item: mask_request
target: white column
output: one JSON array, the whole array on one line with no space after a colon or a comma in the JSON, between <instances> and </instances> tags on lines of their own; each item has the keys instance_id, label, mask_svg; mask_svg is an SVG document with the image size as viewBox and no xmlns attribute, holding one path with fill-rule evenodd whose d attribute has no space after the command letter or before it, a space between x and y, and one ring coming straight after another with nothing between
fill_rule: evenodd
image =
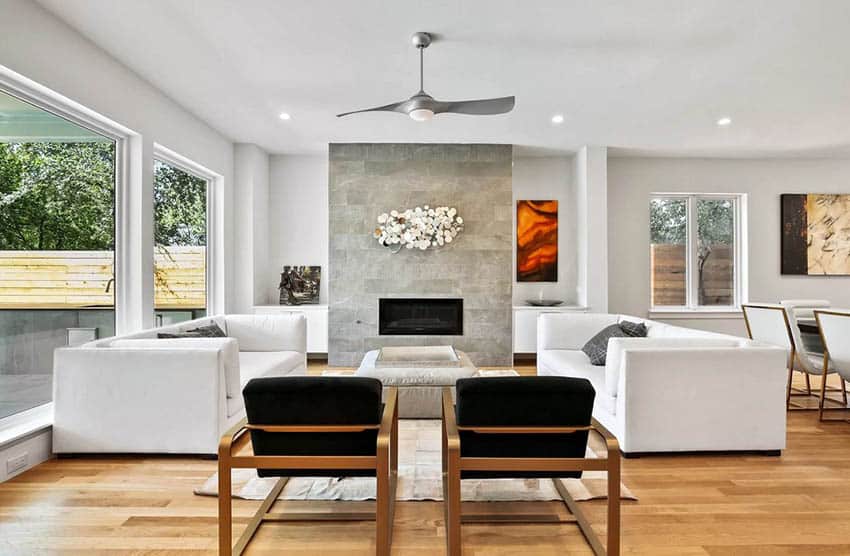
<instances>
[{"instance_id":1,"label":"white column","mask_svg":"<svg viewBox=\"0 0 850 556\"><path fill-rule=\"evenodd\" d=\"M153 225L151 216L153 208L153 144L149 139L136 135L125 139L122 150L119 170L123 175L120 192L117 196L116 257L115 295L116 311L116 334L124 334L154 327L153 238Z\"/></svg>"},{"instance_id":2,"label":"white column","mask_svg":"<svg viewBox=\"0 0 850 556\"><path fill-rule=\"evenodd\" d=\"M268 278L268 251L269 155L257 146L252 144L237 144L234 148L234 186L233 203L234 231L233 254L234 281L233 310L238 313L250 313L254 305L267 303L265 282Z\"/></svg>"},{"instance_id":3,"label":"white column","mask_svg":"<svg viewBox=\"0 0 850 556\"><path fill-rule=\"evenodd\" d=\"M579 304L587 307L593 312L608 312L607 199L607 147L583 146L575 156L577 228L577 298Z\"/></svg>"}]
</instances>

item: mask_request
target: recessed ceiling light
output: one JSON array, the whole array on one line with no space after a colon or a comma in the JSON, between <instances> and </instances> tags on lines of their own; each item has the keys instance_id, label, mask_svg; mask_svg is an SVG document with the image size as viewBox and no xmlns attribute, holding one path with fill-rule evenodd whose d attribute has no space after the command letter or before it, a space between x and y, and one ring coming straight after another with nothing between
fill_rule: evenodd
<instances>
[{"instance_id":1,"label":"recessed ceiling light","mask_svg":"<svg viewBox=\"0 0 850 556\"><path fill-rule=\"evenodd\" d=\"M552 123L555 124L560 124L564 122L564 116L560 114L555 114L551 119Z\"/></svg>"},{"instance_id":2,"label":"recessed ceiling light","mask_svg":"<svg viewBox=\"0 0 850 556\"><path fill-rule=\"evenodd\" d=\"M290 120L291 118L290 114L285 112L284 112L280 114L279 117L282 120Z\"/></svg>"},{"instance_id":3,"label":"recessed ceiling light","mask_svg":"<svg viewBox=\"0 0 850 556\"><path fill-rule=\"evenodd\" d=\"M716 121L717 125L723 127L728 126L732 123L732 119L729 116L725 116L720 118Z\"/></svg>"}]
</instances>

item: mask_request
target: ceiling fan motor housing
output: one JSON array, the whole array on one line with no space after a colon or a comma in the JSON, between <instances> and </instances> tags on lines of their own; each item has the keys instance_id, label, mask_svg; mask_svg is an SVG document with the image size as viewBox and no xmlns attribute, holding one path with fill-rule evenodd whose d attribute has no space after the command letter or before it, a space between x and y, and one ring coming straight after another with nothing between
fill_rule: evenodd
<instances>
[{"instance_id":1,"label":"ceiling fan motor housing","mask_svg":"<svg viewBox=\"0 0 850 556\"><path fill-rule=\"evenodd\" d=\"M417 32L412 35L411 40L413 45L418 48L426 48L430 45L432 41L432 37L429 33L425 32Z\"/></svg>"}]
</instances>

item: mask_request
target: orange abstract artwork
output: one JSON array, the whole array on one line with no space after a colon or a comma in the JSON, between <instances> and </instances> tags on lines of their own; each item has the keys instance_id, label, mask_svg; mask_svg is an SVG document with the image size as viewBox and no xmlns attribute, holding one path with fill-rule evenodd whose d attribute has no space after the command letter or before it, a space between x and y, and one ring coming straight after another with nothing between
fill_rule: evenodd
<instances>
[{"instance_id":1,"label":"orange abstract artwork","mask_svg":"<svg viewBox=\"0 0 850 556\"><path fill-rule=\"evenodd\" d=\"M519 200L517 204L517 255L516 259L517 277L517 282L557 282L558 240L558 200Z\"/></svg>"}]
</instances>

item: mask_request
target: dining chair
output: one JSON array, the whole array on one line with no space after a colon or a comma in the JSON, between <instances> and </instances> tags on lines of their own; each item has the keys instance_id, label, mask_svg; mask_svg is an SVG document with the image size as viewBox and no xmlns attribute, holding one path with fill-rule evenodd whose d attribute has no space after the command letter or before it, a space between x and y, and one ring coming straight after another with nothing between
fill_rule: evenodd
<instances>
[{"instance_id":1,"label":"dining chair","mask_svg":"<svg viewBox=\"0 0 850 556\"><path fill-rule=\"evenodd\" d=\"M576 523L595 555L618 555L620 550L620 454L617 439L591 416L596 391L587 379L564 377L504 377L500 378L463 378L456 382L456 406L449 388L443 389L443 481L447 547L448 556L460 556L462 549L461 529L464 522ZM461 514L461 480L482 478L550 478L571 515L566 520L555 514ZM607 471L607 541L604 545L563 483L561 478L579 478L584 470ZM607 458L586 458L588 438L592 430L601 435L607 446Z\"/></svg>"},{"instance_id":2,"label":"dining chair","mask_svg":"<svg viewBox=\"0 0 850 556\"><path fill-rule=\"evenodd\" d=\"M838 311L815 310L814 314L825 349L823 366L831 365L832 369L837 373L840 379L840 386L843 393L843 407L826 408L822 402L819 407L819 420L824 421L824 411L832 411L836 410L847 411L846 381L850 381L850 310ZM821 398L824 399L824 386L827 382L823 377Z\"/></svg>"},{"instance_id":3,"label":"dining chair","mask_svg":"<svg viewBox=\"0 0 850 556\"><path fill-rule=\"evenodd\" d=\"M781 304L743 304L742 308L747 332L750 339L781 347L788 353L787 363L788 375L786 394L786 409L791 410L814 410L814 407L798 404L792 401L793 397L809 397L813 395L809 378L810 374L822 376L823 372L821 365L822 361L819 354L811 354L798 347L802 345L799 330L789 315L789 311ZM802 372L806 380L806 390L801 390L793 388L793 377L795 371Z\"/></svg>"},{"instance_id":4,"label":"dining chair","mask_svg":"<svg viewBox=\"0 0 850 556\"><path fill-rule=\"evenodd\" d=\"M804 373L808 396L812 393L810 378L812 376L821 377L822 383L817 396L819 399L818 406L828 403L835 404L846 404L846 391L840 388L830 387L827 383L826 376L836 373L831 367L824 368L824 351L823 343L820 334L803 334L798 320L807 318L814 319L814 311L819 308L828 308L831 304L826 300L785 300L780 303L785 307L796 349L796 355L794 369ZM826 393L841 392L842 400L827 397Z\"/></svg>"},{"instance_id":5,"label":"dining chair","mask_svg":"<svg viewBox=\"0 0 850 556\"><path fill-rule=\"evenodd\" d=\"M219 448L219 555L241 555L263 522L324 521L376 521L376 555L388 556L390 551L398 466L398 425L397 388L389 388L386 400L382 406L382 386L380 380L364 377L266 377L249 380L243 391L247 417L222 437ZM327 477L375 476L377 485L375 512L323 513L274 513L270 511L291 476ZM254 468L260 477L279 477L234 546L232 540L231 469Z\"/></svg>"},{"instance_id":6,"label":"dining chair","mask_svg":"<svg viewBox=\"0 0 850 556\"><path fill-rule=\"evenodd\" d=\"M781 305L786 308L790 321L795 328L799 328L800 321L814 323L814 317L813 313L815 309L827 309L831 307L830 301L821 299L790 299L780 301ZM819 355L823 354L823 347L819 333L811 333L800 331L800 337L802 343L799 347L810 353L815 353Z\"/></svg>"}]
</instances>

